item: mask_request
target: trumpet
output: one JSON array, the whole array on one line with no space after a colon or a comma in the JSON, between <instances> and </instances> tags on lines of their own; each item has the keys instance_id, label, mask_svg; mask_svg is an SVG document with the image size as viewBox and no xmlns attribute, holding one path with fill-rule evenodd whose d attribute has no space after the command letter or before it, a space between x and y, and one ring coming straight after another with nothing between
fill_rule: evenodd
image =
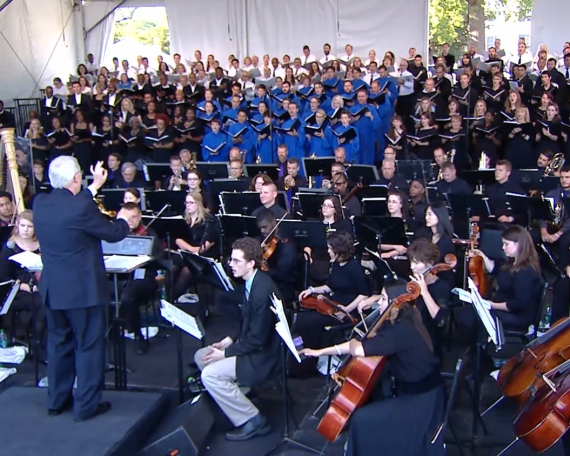
<instances>
[{"instance_id":1,"label":"trumpet","mask_svg":"<svg viewBox=\"0 0 570 456\"><path fill-rule=\"evenodd\" d=\"M565 163L565 158L563 153L560 152L555 154L552 160L545 168L544 173L544 177L558 173Z\"/></svg>"},{"instance_id":2,"label":"trumpet","mask_svg":"<svg viewBox=\"0 0 570 456\"><path fill-rule=\"evenodd\" d=\"M284 181L284 187L285 191L287 191L296 184L293 177L289 174L285 176Z\"/></svg>"},{"instance_id":3,"label":"trumpet","mask_svg":"<svg viewBox=\"0 0 570 456\"><path fill-rule=\"evenodd\" d=\"M261 158L259 154L258 154L255 161L255 164L261 164Z\"/></svg>"}]
</instances>

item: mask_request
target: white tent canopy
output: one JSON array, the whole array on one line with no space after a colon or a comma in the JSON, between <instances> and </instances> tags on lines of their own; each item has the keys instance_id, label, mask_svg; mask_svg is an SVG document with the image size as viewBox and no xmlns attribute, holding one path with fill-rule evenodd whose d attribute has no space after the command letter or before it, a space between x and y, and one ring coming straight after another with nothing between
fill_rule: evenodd
<instances>
[{"instance_id":1,"label":"white tent canopy","mask_svg":"<svg viewBox=\"0 0 570 456\"><path fill-rule=\"evenodd\" d=\"M407 56L408 47L416 47L420 53L427 53L428 41L428 0L311 0L290 0L283 2L256 0L100 0L75 1L75 7L70 0L42 0L40 8L37 0L13 0L0 13L0 54L3 58L3 70L0 74L0 97L9 107L13 99L39 96L39 89L49 84L56 75L66 81L70 73L75 74L77 65L84 62L86 53L93 53L100 64L103 56L108 55L113 33L113 10L118 7L151 6L164 6L168 15L172 53L178 52L185 58L192 58L195 50L200 49L204 55L213 54L224 65L229 54L236 54L240 59L247 55L300 56L303 45L309 45L314 55L321 56L323 43L330 43L334 55L344 53L344 46L349 43L353 45L355 54L366 60L369 49L375 49L380 59L386 50L392 50L397 57Z\"/></svg>"}]
</instances>

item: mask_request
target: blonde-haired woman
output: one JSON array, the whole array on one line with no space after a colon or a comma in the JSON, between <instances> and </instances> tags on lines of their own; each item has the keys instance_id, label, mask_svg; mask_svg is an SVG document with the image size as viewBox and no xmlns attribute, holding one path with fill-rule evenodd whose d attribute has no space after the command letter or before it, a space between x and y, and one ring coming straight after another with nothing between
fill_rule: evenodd
<instances>
[{"instance_id":1,"label":"blonde-haired woman","mask_svg":"<svg viewBox=\"0 0 570 456\"><path fill-rule=\"evenodd\" d=\"M187 193L185 200L185 205L184 218L188 226L188 231L184 239L178 237L175 241L176 246L182 250L203 256L214 258L218 257L218 250L217 245L219 234L214 218L204 206L201 193ZM188 267L181 263L175 264L174 280L174 297L175 299L185 293L192 281L192 274Z\"/></svg>"},{"instance_id":2,"label":"blonde-haired woman","mask_svg":"<svg viewBox=\"0 0 570 456\"><path fill-rule=\"evenodd\" d=\"M530 120L530 114L527 107L521 106L515 110L514 119L515 123L505 124L505 133L509 132L506 141L505 158L511 162L513 169L530 169L536 166L536 156L533 149L534 128Z\"/></svg>"},{"instance_id":3,"label":"blonde-haired woman","mask_svg":"<svg viewBox=\"0 0 570 456\"><path fill-rule=\"evenodd\" d=\"M40 247L34 231L33 214L31 210L24 210L16 219L14 228L10 237L0 252L0 281L5 282L11 280L20 280L19 289L12 304L10 311L18 313L18 321L27 333L30 329L38 351L43 343L46 326L42 300L38 290L38 283L39 277L31 273L26 269L18 267L17 263L8 259L13 255L23 252L32 252L36 254L40 254Z\"/></svg>"}]
</instances>

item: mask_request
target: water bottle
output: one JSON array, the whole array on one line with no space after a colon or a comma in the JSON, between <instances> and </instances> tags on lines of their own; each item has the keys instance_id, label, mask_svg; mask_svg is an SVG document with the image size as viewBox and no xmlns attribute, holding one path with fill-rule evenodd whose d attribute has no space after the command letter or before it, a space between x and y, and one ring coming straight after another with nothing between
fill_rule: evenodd
<instances>
[{"instance_id":1,"label":"water bottle","mask_svg":"<svg viewBox=\"0 0 570 456\"><path fill-rule=\"evenodd\" d=\"M546 306L545 312L543 320L544 320L544 325L545 329L549 329L550 327L551 321L551 317L552 311L550 303L549 302Z\"/></svg>"},{"instance_id":2,"label":"water bottle","mask_svg":"<svg viewBox=\"0 0 570 456\"><path fill-rule=\"evenodd\" d=\"M5 332L6 331L2 329L1 331L0 329L0 348L8 348L8 338Z\"/></svg>"}]
</instances>

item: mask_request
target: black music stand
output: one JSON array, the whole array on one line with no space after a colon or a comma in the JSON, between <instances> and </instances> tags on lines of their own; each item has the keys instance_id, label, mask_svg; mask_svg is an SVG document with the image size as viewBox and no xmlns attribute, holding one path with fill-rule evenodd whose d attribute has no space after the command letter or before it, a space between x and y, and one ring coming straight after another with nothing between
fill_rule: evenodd
<instances>
[{"instance_id":1,"label":"black music stand","mask_svg":"<svg viewBox=\"0 0 570 456\"><path fill-rule=\"evenodd\" d=\"M229 291L233 290L233 285L224 270L224 275L217 269L215 260L191 253L185 251L181 251L181 256L186 266L194 272L196 277L202 281L207 283L213 287L223 291ZM216 263L221 267L221 263Z\"/></svg>"},{"instance_id":2,"label":"black music stand","mask_svg":"<svg viewBox=\"0 0 570 456\"><path fill-rule=\"evenodd\" d=\"M208 189L211 199L209 208L211 214L216 214L219 212L220 204L220 200L218 196L223 192L239 192L239 193L247 191L249 186L249 182L245 180L238 180L231 178L223 179L213 180L209 182Z\"/></svg>"},{"instance_id":3,"label":"black music stand","mask_svg":"<svg viewBox=\"0 0 570 456\"><path fill-rule=\"evenodd\" d=\"M362 187L358 190L356 196L362 199L365 198L383 198L387 199L389 190L386 185L375 184L373 185Z\"/></svg>"},{"instance_id":4,"label":"black music stand","mask_svg":"<svg viewBox=\"0 0 570 456\"><path fill-rule=\"evenodd\" d=\"M397 175L406 179L408 182L419 179L425 182L430 181L433 177L433 168L430 160L421 160L397 160Z\"/></svg>"},{"instance_id":5,"label":"black music stand","mask_svg":"<svg viewBox=\"0 0 570 456\"><path fill-rule=\"evenodd\" d=\"M483 186L483 188L492 185L496 183L494 169L488 170L457 170L457 176L466 181L472 188L476 188L478 186Z\"/></svg>"},{"instance_id":6,"label":"black music stand","mask_svg":"<svg viewBox=\"0 0 570 456\"><path fill-rule=\"evenodd\" d=\"M541 172L537 169L521 169L519 170L513 170L510 178L513 179L514 178L525 191L528 192L531 190L538 190L541 182L542 177Z\"/></svg>"},{"instance_id":7,"label":"black music stand","mask_svg":"<svg viewBox=\"0 0 570 456\"><path fill-rule=\"evenodd\" d=\"M560 178L556 176L544 176L539 179L539 190L546 194L548 192L555 189L559 186L560 182Z\"/></svg>"},{"instance_id":8,"label":"black music stand","mask_svg":"<svg viewBox=\"0 0 570 456\"><path fill-rule=\"evenodd\" d=\"M143 173L145 181L153 184L157 181L162 183L165 179L173 174L169 164L167 163L147 163L143 165Z\"/></svg>"},{"instance_id":9,"label":"black music stand","mask_svg":"<svg viewBox=\"0 0 570 456\"><path fill-rule=\"evenodd\" d=\"M284 219L280 225L280 232L282 232L284 236L294 239L299 248L309 247L314 248L327 249L327 242L326 225L319 221L308 221L290 220Z\"/></svg>"},{"instance_id":10,"label":"black music stand","mask_svg":"<svg viewBox=\"0 0 570 456\"><path fill-rule=\"evenodd\" d=\"M103 205L107 210L114 211L119 211L123 204L123 200L125 189L102 188L99 193L102 199ZM144 197L145 193L143 188L136 188L140 192L141 198L141 207L144 208L145 206Z\"/></svg>"},{"instance_id":11,"label":"black music stand","mask_svg":"<svg viewBox=\"0 0 570 456\"><path fill-rule=\"evenodd\" d=\"M0 239L1 245L4 245L10 236L14 227L13 225L7 225L9 226L4 226L0 227Z\"/></svg>"},{"instance_id":12,"label":"black music stand","mask_svg":"<svg viewBox=\"0 0 570 456\"><path fill-rule=\"evenodd\" d=\"M279 178L279 167L275 164L244 164L244 174L248 177L252 178L258 174L265 174L272 179L273 182L277 182Z\"/></svg>"},{"instance_id":13,"label":"black music stand","mask_svg":"<svg viewBox=\"0 0 570 456\"><path fill-rule=\"evenodd\" d=\"M362 206L362 215L387 215L388 213L387 203L387 199L382 197L383 198L362 198L361 202Z\"/></svg>"},{"instance_id":14,"label":"black music stand","mask_svg":"<svg viewBox=\"0 0 570 456\"><path fill-rule=\"evenodd\" d=\"M525 225L529 227L531 219L541 220L549 222L553 221L553 215L551 209L550 203L546 200L536 197L530 197L526 195L510 193L506 193L507 202L509 203L514 214L526 214L527 219Z\"/></svg>"},{"instance_id":15,"label":"black music stand","mask_svg":"<svg viewBox=\"0 0 570 456\"><path fill-rule=\"evenodd\" d=\"M430 204L437 201L446 201L444 197L439 191L436 187L427 186L425 187L426 191L426 201L429 205Z\"/></svg>"},{"instance_id":16,"label":"black music stand","mask_svg":"<svg viewBox=\"0 0 570 456\"><path fill-rule=\"evenodd\" d=\"M371 165L353 165L346 169L346 173L350 182L359 183L366 186L370 185L375 182L379 180L379 175L378 170L375 166Z\"/></svg>"},{"instance_id":17,"label":"black music stand","mask_svg":"<svg viewBox=\"0 0 570 456\"><path fill-rule=\"evenodd\" d=\"M148 191L145 193L148 209L157 214L166 205L170 206L167 212L169 214L182 214L185 209L185 200L187 193L183 191L167 190L159 190L155 191Z\"/></svg>"},{"instance_id":18,"label":"black music stand","mask_svg":"<svg viewBox=\"0 0 570 456\"><path fill-rule=\"evenodd\" d=\"M336 161L334 157L318 157L320 158L302 157L302 163L304 174L307 178L310 177L321 177L330 176L331 166Z\"/></svg>"},{"instance_id":19,"label":"black music stand","mask_svg":"<svg viewBox=\"0 0 570 456\"><path fill-rule=\"evenodd\" d=\"M225 252L230 252L232 243L236 240L247 236L254 238L260 234L255 217L245 216L238 214L224 214L219 216L220 228L222 240L221 251L222 257L226 257Z\"/></svg>"},{"instance_id":20,"label":"black music stand","mask_svg":"<svg viewBox=\"0 0 570 456\"><path fill-rule=\"evenodd\" d=\"M306 221L309 220L321 220L321 208L324 197L338 198L340 204L342 207L342 202L339 195L324 195L321 193L298 193L297 196L301 209L302 215L302 219Z\"/></svg>"},{"instance_id":21,"label":"black music stand","mask_svg":"<svg viewBox=\"0 0 570 456\"><path fill-rule=\"evenodd\" d=\"M368 247L372 250L378 250L379 246L383 244L404 245L408 245L408 239L405 232L404 220L396 217L368 216L354 217L356 236L359 241L359 247L362 248Z\"/></svg>"},{"instance_id":22,"label":"black music stand","mask_svg":"<svg viewBox=\"0 0 570 456\"><path fill-rule=\"evenodd\" d=\"M229 162L196 162L196 168L199 172L203 181L209 181L217 179L225 179L229 177Z\"/></svg>"},{"instance_id":23,"label":"black music stand","mask_svg":"<svg viewBox=\"0 0 570 456\"><path fill-rule=\"evenodd\" d=\"M243 192L241 193L225 192L220 195L222 200L224 214L232 214L251 215L254 210L261 206L261 203L259 197L259 193L255 192ZM287 210L290 208L286 197L285 192L278 192L276 204Z\"/></svg>"},{"instance_id":24,"label":"black music stand","mask_svg":"<svg viewBox=\"0 0 570 456\"><path fill-rule=\"evenodd\" d=\"M488 218L491 213L487 197L477 194L445 194L451 210L454 222L454 227L457 235L462 239L469 239L469 228L470 218L474 216L478 216L482 218ZM461 223L457 223L462 221L466 222L464 227Z\"/></svg>"},{"instance_id":25,"label":"black music stand","mask_svg":"<svg viewBox=\"0 0 570 456\"><path fill-rule=\"evenodd\" d=\"M188 239L191 235L190 229L186 221L181 216L169 217L149 217L143 215L143 220L151 219L152 221L151 229L155 231L159 239L167 239L167 244L169 248L178 248L174 243L175 239Z\"/></svg>"}]
</instances>

